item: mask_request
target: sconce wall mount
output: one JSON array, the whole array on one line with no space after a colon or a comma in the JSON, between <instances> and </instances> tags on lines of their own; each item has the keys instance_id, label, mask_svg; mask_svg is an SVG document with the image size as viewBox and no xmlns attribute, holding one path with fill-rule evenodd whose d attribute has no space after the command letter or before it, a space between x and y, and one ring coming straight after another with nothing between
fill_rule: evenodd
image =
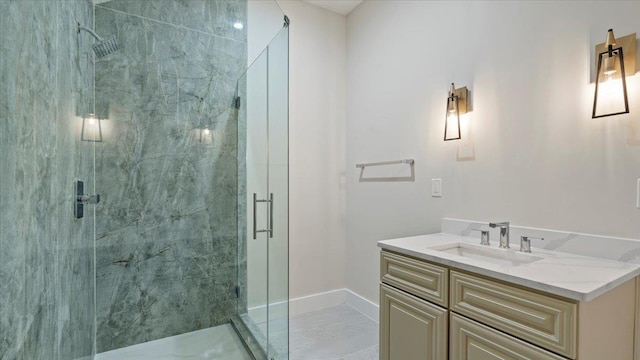
<instances>
[{"instance_id":1,"label":"sconce wall mount","mask_svg":"<svg viewBox=\"0 0 640 360\"><path fill-rule=\"evenodd\" d=\"M617 38L614 35L615 46L612 48L623 48L624 52L624 65L626 76L630 76L636 74L636 54L637 48L636 33ZM599 54L608 53L608 49L607 42L596 44L595 49L596 58L595 61L596 70L597 70ZM613 32L611 28L607 35L607 39L609 39L609 35L613 36ZM619 78L621 74L613 75L613 78Z\"/></svg>"}]
</instances>

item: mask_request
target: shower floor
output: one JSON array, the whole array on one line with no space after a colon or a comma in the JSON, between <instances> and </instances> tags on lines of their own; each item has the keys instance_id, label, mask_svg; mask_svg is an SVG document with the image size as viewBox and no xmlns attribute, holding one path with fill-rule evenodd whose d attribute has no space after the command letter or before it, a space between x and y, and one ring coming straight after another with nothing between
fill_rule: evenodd
<instances>
[{"instance_id":1,"label":"shower floor","mask_svg":"<svg viewBox=\"0 0 640 360\"><path fill-rule=\"evenodd\" d=\"M240 339L230 324L205 329L170 337L131 346L102 353L96 355L96 360L147 360L151 359L168 360L222 359L227 360L248 360L252 359L245 349Z\"/></svg>"}]
</instances>

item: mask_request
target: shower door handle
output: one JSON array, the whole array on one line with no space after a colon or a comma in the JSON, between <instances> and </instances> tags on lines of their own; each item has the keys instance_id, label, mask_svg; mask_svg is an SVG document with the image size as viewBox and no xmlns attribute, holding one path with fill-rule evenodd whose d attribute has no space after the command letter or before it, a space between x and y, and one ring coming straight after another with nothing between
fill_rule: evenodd
<instances>
[{"instance_id":1,"label":"shower door handle","mask_svg":"<svg viewBox=\"0 0 640 360\"><path fill-rule=\"evenodd\" d=\"M253 239L255 240L257 237L257 194L255 193L253 193Z\"/></svg>"},{"instance_id":2,"label":"shower door handle","mask_svg":"<svg viewBox=\"0 0 640 360\"><path fill-rule=\"evenodd\" d=\"M273 222L274 224L273 218L274 202L274 198L273 193L270 193L270 197L269 201L270 207L269 211L270 221L268 232L269 232L269 237L272 238L273 238Z\"/></svg>"},{"instance_id":3,"label":"shower door handle","mask_svg":"<svg viewBox=\"0 0 640 360\"><path fill-rule=\"evenodd\" d=\"M266 200L261 200L257 199L257 194L253 192L253 239L257 239L257 233L261 233L266 232L270 234L270 237L273 237L273 231L272 233L273 223L273 194L270 194L270 199ZM257 203L270 203L270 217L269 228L264 230L257 230Z\"/></svg>"}]
</instances>

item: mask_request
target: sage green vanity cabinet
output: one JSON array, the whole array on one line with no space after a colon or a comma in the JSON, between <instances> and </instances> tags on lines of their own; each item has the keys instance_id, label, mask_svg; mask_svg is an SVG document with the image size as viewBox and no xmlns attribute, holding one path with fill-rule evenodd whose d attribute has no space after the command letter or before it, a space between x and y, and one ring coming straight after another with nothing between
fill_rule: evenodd
<instances>
[{"instance_id":1,"label":"sage green vanity cabinet","mask_svg":"<svg viewBox=\"0 0 640 360\"><path fill-rule=\"evenodd\" d=\"M508 359L513 360L567 360L634 360L636 279L631 280L588 302L580 302L442 265L384 250L381 254L380 315L380 360L425 360L429 359L476 360Z\"/></svg>"}]
</instances>

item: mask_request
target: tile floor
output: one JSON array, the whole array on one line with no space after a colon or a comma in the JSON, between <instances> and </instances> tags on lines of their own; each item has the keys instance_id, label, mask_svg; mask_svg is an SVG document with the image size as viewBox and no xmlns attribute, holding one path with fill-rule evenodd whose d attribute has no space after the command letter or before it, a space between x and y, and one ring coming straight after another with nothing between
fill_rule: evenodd
<instances>
[{"instance_id":1,"label":"tile floor","mask_svg":"<svg viewBox=\"0 0 640 360\"><path fill-rule=\"evenodd\" d=\"M225 360L252 360L251 356L247 353L241 341L230 324L219 326L148 342L102 353L96 355L96 360L178 360L214 359Z\"/></svg>"},{"instance_id":2,"label":"tile floor","mask_svg":"<svg viewBox=\"0 0 640 360\"><path fill-rule=\"evenodd\" d=\"M344 304L292 317L289 322L290 342L290 360L378 360L378 324L348 305ZM189 360L204 359L247 360L251 359L231 325L220 326L149 342L98 354L95 360L146 360L150 359L169 360L185 359ZM283 321L271 323L273 333L274 347L279 352L286 350L286 325ZM265 327L263 323L257 327Z\"/></svg>"},{"instance_id":3,"label":"tile floor","mask_svg":"<svg viewBox=\"0 0 640 360\"><path fill-rule=\"evenodd\" d=\"M292 317L290 321L290 360L378 360L378 324L374 321L348 305L344 304Z\"/></svg>"}]
</instances>

